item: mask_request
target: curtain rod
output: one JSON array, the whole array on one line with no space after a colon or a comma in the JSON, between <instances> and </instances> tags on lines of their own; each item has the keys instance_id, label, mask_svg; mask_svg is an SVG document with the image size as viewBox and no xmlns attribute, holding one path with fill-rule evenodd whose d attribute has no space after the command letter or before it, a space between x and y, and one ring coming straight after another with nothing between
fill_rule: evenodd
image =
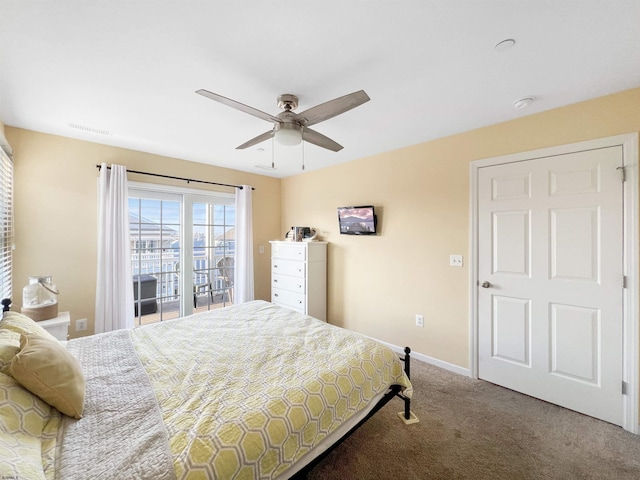
<instances>
[{"instance_id":1,"label":"curtain rod","mask_svg":"<svg viewBox=\"0 0 640 480\"><path fill-rule=\"evenodd\" d=\"M194 182L199 183L221 186L243 189L244 187L241 185L236 185L220 183L201 180L167 175L145 172L133 170L127 170L127 173L131 173L152 176L165 178L184 181L188 183ZM98 164L95 166L100 170L102 165ZM109 166L105 167L110 170L112 168ZM251 187L252 191L256 188Z\"/></svg>"}]
</instances>

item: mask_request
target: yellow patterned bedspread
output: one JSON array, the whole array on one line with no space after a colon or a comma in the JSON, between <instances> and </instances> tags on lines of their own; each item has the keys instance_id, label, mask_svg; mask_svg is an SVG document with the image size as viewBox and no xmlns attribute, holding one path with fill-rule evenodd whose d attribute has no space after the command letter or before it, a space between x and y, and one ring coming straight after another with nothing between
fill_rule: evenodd
<instances>
[{"instance_id":1,"label":"yellow patterned bedspread","mask_svg":"<svg viewBox=\"0 0 640 480\"><path fill-rule=\"evenodd\" d=\"M393 384L404 385L406 395L411 396L411 385L396 354L385 346L364 337L262 301L253 302L135 329L131 334L134 346L148 374L156 394L167 430L176 473L178 479L272 479L280 475L340 425L369 404L372 398Z\"/></svg>"}]
</instances>

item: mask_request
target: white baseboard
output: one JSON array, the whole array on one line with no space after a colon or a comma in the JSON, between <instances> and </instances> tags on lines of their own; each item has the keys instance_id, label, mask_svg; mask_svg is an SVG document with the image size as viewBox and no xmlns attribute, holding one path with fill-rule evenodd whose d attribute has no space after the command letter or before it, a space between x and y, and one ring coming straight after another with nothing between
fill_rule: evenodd
<instances>
[{"instance_id":1,"label":"white baseboard","mask_svg":"<svg viewBox=\"0 0 640 480\"><path fill-rule=\"evenodd\" d=\"M471 374L470 370L466 368L441 360L416 352L412 350L410 354L411 357L424 362L464 376L470 376ZM400 347L377 339L373 339L385 345L400 354L404 354L404 347Z\"/></svg>"}]
</instances>

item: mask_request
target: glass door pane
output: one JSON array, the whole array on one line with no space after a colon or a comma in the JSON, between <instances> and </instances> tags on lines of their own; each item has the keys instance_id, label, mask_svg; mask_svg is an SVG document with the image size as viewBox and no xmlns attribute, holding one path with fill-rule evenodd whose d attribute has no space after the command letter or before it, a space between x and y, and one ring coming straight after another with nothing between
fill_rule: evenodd
<instances>
[{"instance_id":1,"label":"glass door pane","mask_svg":"<svg viewBox=\"0 0 640 480\"><path fill-rule=\"evenodd\" d=\"M192 202L193 254L193 295L194 311L200 312L233 304L235 249L235 205L222 205L204 201Z\"/></svg>"},{"instance_id":2,"label":"glass door pane","mask_svg":"<svg viewBox=\"0 0 640 480\"><path fill-rule=\"evenodd\" d=\"M177 200L168 200L152 198L141 198L129 197L131 251L134 297L134 309L136 326L179 317L180 313L180 266L181 202Z\"/></svg>"}]
</instances>

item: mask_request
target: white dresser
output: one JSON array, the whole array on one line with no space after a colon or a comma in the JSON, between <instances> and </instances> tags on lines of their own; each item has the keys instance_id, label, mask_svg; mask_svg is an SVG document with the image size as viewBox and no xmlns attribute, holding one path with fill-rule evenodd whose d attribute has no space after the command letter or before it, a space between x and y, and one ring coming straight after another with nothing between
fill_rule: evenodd
<instances>
[{"instance_id":1,"label":"white dresser","mask_svg":"<svg viewBox=\"0 0 640 480\"><path fill-rule=\"evenodd\" d=\"M299 242L271 241L271 302L326 321L326 274L327 242Z\"/></svg>"}]
</instances>

